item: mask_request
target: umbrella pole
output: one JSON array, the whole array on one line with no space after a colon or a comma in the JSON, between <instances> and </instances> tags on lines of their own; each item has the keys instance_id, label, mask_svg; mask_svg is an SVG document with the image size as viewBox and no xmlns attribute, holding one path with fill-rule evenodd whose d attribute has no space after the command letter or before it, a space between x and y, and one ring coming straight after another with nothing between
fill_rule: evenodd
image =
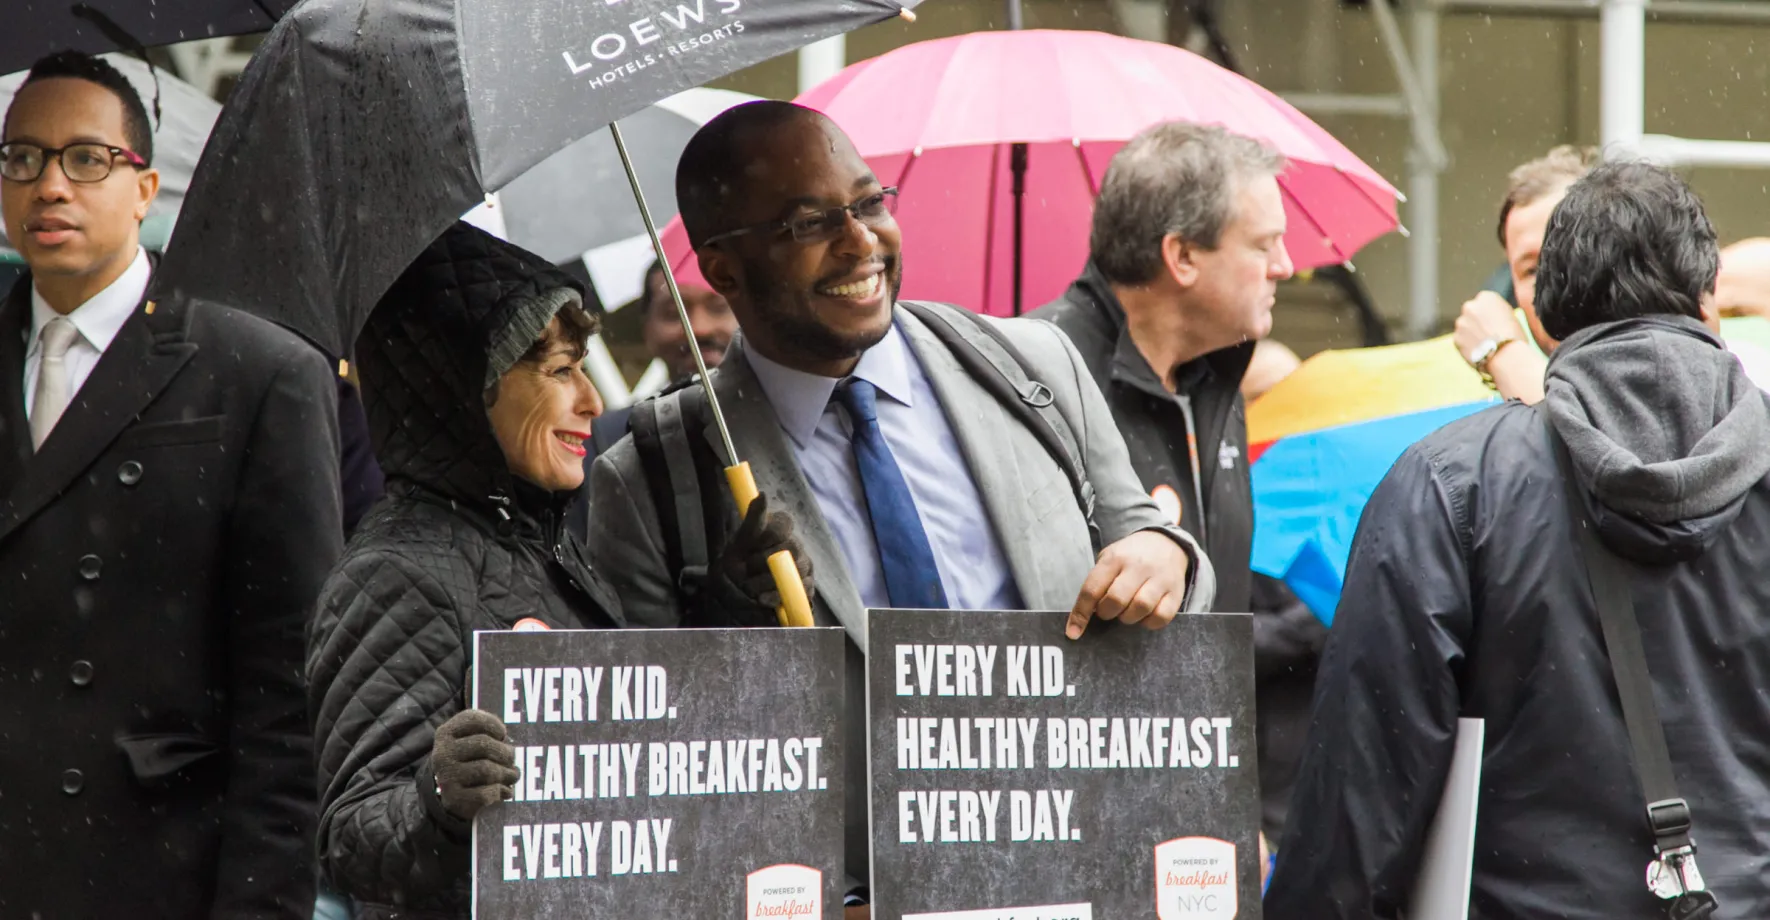
<instances>
[{"instance_id":1,"label":"umbrella pole","mask_svg":"<svg viewBox=\"0 0 1770 920\"><path fill-rule=\"evenodd\" d=\"M1028 151L1026 143L1013 143L1011 147L1012 241L1012 314L1017 317L1023 315L1023 231L1025 183ZM1014 31L1024 30L1022 0L1006 0L1007 7L1008 29Z\"/></svg>"},{"instance_id":2,"label":"umbrella pole","mask_svg":"<svg viewBox=\"0 0 1770 920\"><path fill-rule=\"evenodd\" d=\"M1023 247L1025 180L1027 170L1028 150L1026 143L1013 143L1011 147L1012 241L1012 307L1014 316L1023 315Z\"/></svg>"},{"instance_id":3,"label":"umbrella pole","mask_svg":"<svg viewBox=\"0 0 1770 920\"><path fill-rule=\"evenodd\" d=\"M711 386L706 365L698 347L692 325L655 223L651 215L618 122L611 122L609 127L645 227L650 238L678 316L690 344L689 350L730 465L725 468L725 473L740 515L745 515L759 492L749 465L739 459L726 421L716 395ZM769 556L768 564L782 599L782 606L776 610L781 626L812 626L814 622L807 593L794 560L788 551L784 550Z\"/></svg>"}]
</instances>

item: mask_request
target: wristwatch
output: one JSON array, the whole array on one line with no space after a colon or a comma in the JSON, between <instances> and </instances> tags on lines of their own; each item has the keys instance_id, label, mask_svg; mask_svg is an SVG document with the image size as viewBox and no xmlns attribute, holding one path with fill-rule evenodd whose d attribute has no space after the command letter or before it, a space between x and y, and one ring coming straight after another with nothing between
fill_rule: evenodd
<instances>
[{"instance_id":1,"label":"wristwatch","mask_svg":"<svg viewBox=\"0 0 1770 920\"><path fill-rule=\"evenodd\" d=\"M1501 338L1488 338L1482 341L1468 357L1468 361L1480 375L1482 380L1490 389L1497 390L1497 384L1488 369L1492 360L1504 346L1518 341L1516 337L1508 337Z\"/></svg>"}]
</instances>

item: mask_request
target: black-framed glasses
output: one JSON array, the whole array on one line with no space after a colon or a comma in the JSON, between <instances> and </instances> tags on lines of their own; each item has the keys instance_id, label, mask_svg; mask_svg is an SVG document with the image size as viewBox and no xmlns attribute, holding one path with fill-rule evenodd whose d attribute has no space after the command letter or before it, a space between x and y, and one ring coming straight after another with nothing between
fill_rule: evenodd
<instances>
[{"instance_id":1,"label":"black-framed glasses","mask_svg":"<svg viewBox=\"0 0 1770 920\"><path fill-rule=\"evenodd\" d=\"M742 235L762 232L787 233L798 243L806 245L830 241L840 235L846 226L848 216L852 216L864 225L871 227L881 226L891 219L898 193L898 187L886 187L851 204L799 215L791 218L770 221L717 234L704 241L703 246Z\"/></svg>"},{"instance_id":2,"label":"black-framed glasses","mask_svg":"<svg viewBox=\"0 0 1770 920\"><path fill-rule=\"evenodd\" d=\"M96 183L109 178L119 157L138 170L148 166L142 157L126 148L94 143L77 143L58 148L48 148L24 142L14 142L0 145L0 176L7 180L26 183L35 181L41 176L51 159L59 160L63 172L71 182Z\"/></svg>"}]
</instances>

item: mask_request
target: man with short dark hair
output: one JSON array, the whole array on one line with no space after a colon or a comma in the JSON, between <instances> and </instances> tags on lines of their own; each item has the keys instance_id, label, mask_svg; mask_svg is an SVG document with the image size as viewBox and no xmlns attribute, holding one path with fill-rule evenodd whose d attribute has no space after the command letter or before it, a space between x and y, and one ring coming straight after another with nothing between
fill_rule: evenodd
<instances>
[{"instance_id":1,"label":"man with short dark hair","mask_svg":"<svg viewBox=\"0 0 1770 920\"><path fill-rule=\"evenodd\" d=\"M864 686L865 611L869 608L1069 609L1072 639L1095 617L1159 629L1181 611L1207 610L1214 590L1212 569L1192 538L1163 518L1135 480L1122 440L1072 346L1047 323L982 319L951 306L899 303L901 234L891 212L891 198L842 131L821 114L787 103L753 102L720 114L692 138L679 164L677 200L703 275L738 315L744 334L712 379L741 458L750 463L770 508L789 511L816 572L813 607L819 624L846 626L850 640L845 686L817 689L847 695L847 812L850 918L863 917L867 863ZM663 527L716 544L738 528L735 511L722 489L702 488L700 514L685 520L671 497L718 473L722 461L691 387L637 407L631 436L596 462L590 550L613 583L631 622L671 626L682 620L697 573L679 539L673 549ZM1007 359L1005 341L1026 360L993 372L1040 376L1051 397L1047 422L1070 433L1070 467L957 355L955 340ZM646 454L655 436L662 456L695 461L688 483ZM661 406L673 412L683 443L671 448ZM1077 480L1095 496L1091 523L1076 490Z\"/></svg>"},{"instance_id":2,"label":"man with short dark hair","mask_svg":"<svg viewBox=\"0 0 1770 920\"><path fill-rule=\"evenodd\" d=\"M139 244L139 225L158 188L146 115L131 84L102 60L66 51L35 64L7 111L0 143L0 202L7 237L32 269L0 304L0 598L0 877L0 915L11 917L300 918L312 915L314 773L302 673L306 614L342 544L335 389L329 362L295 335L230 309L143 300L153 267Z\"/></svg>"},{"instance_id":3,"label":"man with short dark hair","mask_svg":"<svg viewBox=\"0 0 1770 920\"><path fill-rule=\"evenodd\" d=\"M1240 388L1257 341L1271 331L1276 284L1293 273L1284 242L1286 218L1276 176L1285 168L1283 158L1260 143L1214 126L1172 122L1149 127L1112 157L1093 214L1089 265L1063 297L1030 315L1053 322L1069 336L1108 401L1142 484L1174 523L1198 537L1219 573L1218 610L1246 611L1250 602L1250 558L1253 517L1244 408Z\"/></svg>"},{"instance_id":4,"label":"man with short dark hair","mask_svg":"<svg viewBox=\"0 0 1770 920\"><path fill-rule=\"evenodd\" d=\"M1558 341L1539 406L1509 402L1450 424L1405 451L1366 505L1317 684L1312 725L1265 912L1270 920L1396 919L1406 908L1454 752L1460 716L1485 720L1470 916L1583 920L1642 920L1667 916L1668 905L1649 891L1643 868L1682 834L1695 842L1703 876L1726 917L1770 917L1770 878L1762 870L1770 844L1770 710L1762 676L1770 672L1770 579L1770 403L1703 320L1718 269L1715 234L1697 197L1676 174L1646 164L1603 164L1572 184L1548 221L1535 280L1535 307L1545 333ZM1689 822L1649 823L1645 764L1637 763L1612 667L1632 645L1612 638L1637 632L1647 674L1635 685L1658 716L1679 801L1661 800L1656 812L1671 818L1687 802ZM1615 626L1623 605L1632 606L1637 629Z\"/></svg>"}]
</instances>

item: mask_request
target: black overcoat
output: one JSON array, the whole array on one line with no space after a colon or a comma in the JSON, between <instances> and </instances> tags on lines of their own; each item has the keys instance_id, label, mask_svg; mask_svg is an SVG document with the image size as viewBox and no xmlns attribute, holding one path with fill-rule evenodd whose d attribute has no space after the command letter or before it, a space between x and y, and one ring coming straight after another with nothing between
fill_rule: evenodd
<instances>
[{"instance_id":1,"label":"black overcoat","mask_svg":"<svg viewBox=\"0 0 1770 920\"><path fill-rule=\"evenodd\" d=\"M24 278L0 309L0 917L310 917L313 901L314 776L302 680L304 621L342 542L338 471L337 396L329 362L302 340L262 320L221 307L143 304L129 317L39 451L33 453L23 407L25 340L30 321L30 280Z\"/></svg>"}]
</instances>

